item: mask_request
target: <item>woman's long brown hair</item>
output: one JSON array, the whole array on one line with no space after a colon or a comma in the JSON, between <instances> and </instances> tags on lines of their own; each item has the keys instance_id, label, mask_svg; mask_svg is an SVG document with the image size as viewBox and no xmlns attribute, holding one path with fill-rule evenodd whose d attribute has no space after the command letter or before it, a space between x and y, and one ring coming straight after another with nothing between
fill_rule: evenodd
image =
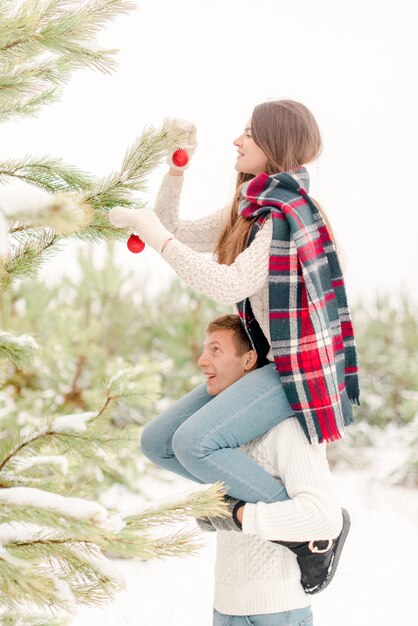
<instances>
[{"instance_id":1,"label":"woman's long brown hair","mask_svg":"<svg viewBox=\"0 0 418 626\"><path fill-rule=\"evenodd\" d=\"M265 172L269 175L276 174L280 172L289 172L316 159L320 154L322 146L320 132L315 119L309 109L302 104L291 100L282 100L263 103L255 107L251 121L251 130L254 141L263 151L266 155L268 160ZM247 219L238 214L241 186L255 175L239 173L237 177L236 189L229 217L220 236L215 252L218 263L230 265L240 253L245 249L254 223L257 218ZM333 235L328 221L321 207L315 202L319 209L332 237Z\"/></svg>"}]
</instances>

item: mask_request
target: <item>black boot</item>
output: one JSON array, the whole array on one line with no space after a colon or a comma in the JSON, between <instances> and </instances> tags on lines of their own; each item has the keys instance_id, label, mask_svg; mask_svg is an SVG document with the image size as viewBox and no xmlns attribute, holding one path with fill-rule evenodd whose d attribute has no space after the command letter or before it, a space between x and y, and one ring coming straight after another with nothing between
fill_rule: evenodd
<instances>
[{"instance_id":1,"label":"black boot","mask_svg":"<svg viewBox=\"0 0 418 626\"><path fill-rule=\"evenodd\" d=\"M312 595L321 591L327 587L331 581L336 571L340 555L350 528L350 518L348 512L342 508L343 522L343 526L340 534L336 539L330 540L322 540L299 543L295 542L273 541L286 547L297 555L297 559L301 572L301 582L306 594Z\"/></svg>"}]
</instances>

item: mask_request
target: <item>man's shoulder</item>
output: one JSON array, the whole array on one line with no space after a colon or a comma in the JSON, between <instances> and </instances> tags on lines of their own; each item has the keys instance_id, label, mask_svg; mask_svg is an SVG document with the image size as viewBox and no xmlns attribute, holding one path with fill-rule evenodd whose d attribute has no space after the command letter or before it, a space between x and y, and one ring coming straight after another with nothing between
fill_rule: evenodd
<instances>
[{"instance_id":1,"label":"man's shoulder","mask_svg":"<svg viewBox=\"0 0 418 626\"><path fill-rule=\"evenodd\" d=\"M304 448L308 449L312 446L317 451L325 450L325 444L319 444L317 443L311 444L308 440L299 422L295 416L291 416L284 419L257 440L254 440L254 445L257 446L259 445L276 449L279 448L289 449L294 448Z\"/></svg>"},{"instance_id":2,"label":"man's shoulder","mask_svg":"<svg viewBox=\"0 0 418 626\"><path fill-rule=\"evenodd\" d=\"M296 417L294 416L290 416L280 421L276 426L275 426L266 433L266 439L269 439L273 440L286 438L300 440L302 434L304 437L303 431Z\"/></svg>"}]
</instances>

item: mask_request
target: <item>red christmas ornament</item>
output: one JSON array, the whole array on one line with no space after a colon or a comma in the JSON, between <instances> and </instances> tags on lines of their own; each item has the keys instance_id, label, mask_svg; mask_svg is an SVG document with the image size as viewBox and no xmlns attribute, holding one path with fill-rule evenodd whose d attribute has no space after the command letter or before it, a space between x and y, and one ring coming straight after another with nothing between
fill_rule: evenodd
<instances>
[{"instance_id":1,"label":"red christmas ornament","mask_svg":"<svg viewBox=\"0 0 418 626\"><path fill-rule=\"evenodd\" d=\"M177 149L172 155L172 160L174 164L178 167L183 167L187 164L189 160L189 156L186 150L182 149Z\"/></svg>"},{"instance_id":2,"label":"red christmas ornament","mask_svg":"<svg viewBox=\"0 0 418 626\"><path fill-rule=\"evenodd\" d=\"M133 253L139 253L143 251L145 247L145 243L136 235L135 234L131 234L127 242L127 246L129 250Z\"/></svg>"}]
</instances>

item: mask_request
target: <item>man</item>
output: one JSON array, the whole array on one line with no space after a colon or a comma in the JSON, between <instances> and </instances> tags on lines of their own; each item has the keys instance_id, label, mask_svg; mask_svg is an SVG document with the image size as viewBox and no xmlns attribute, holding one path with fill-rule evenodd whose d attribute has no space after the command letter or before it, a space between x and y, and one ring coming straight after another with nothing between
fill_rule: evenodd
<instances>
[{"instance_id":1,"label":"man","mask_svg":"<svg viewBox=\"0 0 418 626\"><path fill-rule=\"evenodd\" d=\"M241 452L249 455L285 485L290 499L272 503L244 503L229 499L231 518L211 518L199 522L200 527L206 530L218 529L214 608L214 626L235 625L270 626L312 624L312 615L306 595L324 589L332 579L349 527L348 513L341 510L335 495L326 456L325 444L310 444L296 418L291 415L258 439L241 447ZM198 362L206 377L208 394L216 395L257 367L257 353L253 350L239 316L227 314L208 323L204 350ZM338 537L332 541L308 541L313 537Z\"/></svg>"}]
</instances>

